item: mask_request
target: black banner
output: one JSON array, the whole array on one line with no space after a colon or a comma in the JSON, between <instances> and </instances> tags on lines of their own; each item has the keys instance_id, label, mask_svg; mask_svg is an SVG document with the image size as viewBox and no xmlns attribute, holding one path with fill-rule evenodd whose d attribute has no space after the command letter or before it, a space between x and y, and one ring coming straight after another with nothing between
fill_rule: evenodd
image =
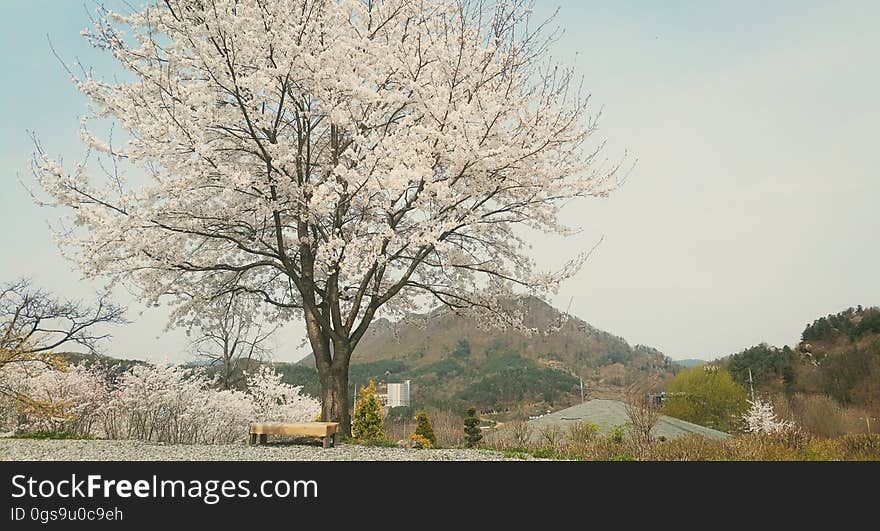
<instances>
[{"instance_id":1,"label":"black banner","mask_svg":"<svg viewBox=\"0 0 880 531\"><path fill-rule=\"evenodd\" d=\"M385 527L409 527L418 522L468 528L477 524L523 523L523 518L578 522L613 517L630 525L640 521L653 527L659 518L713 514L739 518L751 513L763 514L761 522L791 522L791 517L827 512L842 522L873 512L880 463L636 463L553 462L0 462L0 497L5 504L1 528L114 529L142 528L146 525L170 525L172 529L197 524L219 529L311 525Z\"/></svg>"}]
</instances>

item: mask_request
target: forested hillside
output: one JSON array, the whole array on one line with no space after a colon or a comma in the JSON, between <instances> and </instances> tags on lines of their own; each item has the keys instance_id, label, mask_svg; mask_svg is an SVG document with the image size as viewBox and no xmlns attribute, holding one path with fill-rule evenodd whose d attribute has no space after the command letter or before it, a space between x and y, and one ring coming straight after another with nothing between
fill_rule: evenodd
<instances>
[{"instance_id":1,"label":"forested hillside","mask_svg":"<svg viewBox=\"0 0 880 531\"><path fill-rule=\"evenodd\" d=\"M525 324L539 331L530 334L514 330L485 330L449 311L413 316L401 322L378 321L359 346L353 357L351 372L352 386L365 384L370 378L389 381L412 380L414 400L419 404L458 408L471 404L485 411L524 407L538 411L566 406L581 399L580 378L584 381L585 395L616 398L661 388L677 367L673 362L656 349L639 345L631 346L622 338L597 329L577 318L565 315L537 298L522 299L525 310ZM312 361L308 358L296 367L278 367L293 380L313 382Z\"/></svg>"},{"instance_id":2,"label":"forested hillside","mask_svg":"<svg viewBox=\"0 0 880 531\"><path fill-rule=\"evenodd\" d=\"M880 307L864 308L860 306L817 319L804 328L801 342L792 348L788 346L778 347L762 344L744 350L725 359L725 364L738 382L749 386L749 369L756 392L776 397L782 409L788 408L790 415L808 424L825 424L819 431L837 432L867 429L866 418L880 416Z\"/></svg>"}]
</instances>

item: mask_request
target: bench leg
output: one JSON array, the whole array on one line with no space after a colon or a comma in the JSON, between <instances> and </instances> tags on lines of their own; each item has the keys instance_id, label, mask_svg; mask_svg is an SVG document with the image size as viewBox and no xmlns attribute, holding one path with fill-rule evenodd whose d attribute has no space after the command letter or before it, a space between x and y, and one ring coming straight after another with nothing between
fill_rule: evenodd
<instances>
[{"instance_id":1,"label":"bench leg","mask_svg":"<svg viewBox=\"0 0 880 531\"><path fill-rule=\"evenodd\" d=\"M334 447L335 439L335 434L330 434L332 435L328 435L323 438L323 448L330 448Z\"/></svg>"},{"instance_id":2,"label":"bench leg","mask_svg":"<svg viewBox=\"0 0 880 531\"><path fill-rule=\"evenodd\" d=\"M260 444L266 444L267 442L267 434L260 434L259 436L259 440Z\"/></svg>"},{"instance_id":3,"label":"bench leg","mask_svg":"<svg viewBox=\"0 0 880 531\"><path fill-rule=\"evenodd\" d=\"M253 433L251 433L249 437L249 443L250 445L254 445L257 441L257 434Z\"/></svg>"}]
</instances>

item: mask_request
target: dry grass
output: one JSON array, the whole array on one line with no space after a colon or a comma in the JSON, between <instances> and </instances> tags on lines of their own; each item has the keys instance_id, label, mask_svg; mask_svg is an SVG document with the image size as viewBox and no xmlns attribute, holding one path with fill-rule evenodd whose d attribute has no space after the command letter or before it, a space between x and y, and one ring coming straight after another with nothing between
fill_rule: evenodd
<instances>
[{"instance_id":1,"label":"dry grass","mask_svg":"<svg viewBox=\"0 0 880 531\"><path fill-rule=\"evenodd\" d=\"M653 440L647 443L639 437L628 436L619 441L606 434L586 434L588 430L564 437L561 441L553 434L548 438L542 433L540 437L526 437L522 426L510 423L487 439L487 444L490 448L510 452L525 452L539 457L561 459L610 461L623 460L662 461L851 461L880 460L880 434L850 434L835 438L821 437L797 430L771 435L746 434L719 441L693 435L666 441Z\"/></svg>"},{"instance_id":2,"label":"dry grass","mask_svg":"<svg viewBox=\"0 0 880 531\"><path fill-rule=\"evenodd\" d=\"M513 420L496 429L484 429L484 447L516 454L526 453L543 458L604 461L627 460L660 461L849 461L880 460L880 434L848 434L831 437L813 434L805 430L793 430L774 435L741 434L719 442L695 435L665 441L647 439L629 426L625 436L600 433L598 426L592 423L573 424L564 430L556 426L544 427L536 432L528 423L521 420ZM450 448L463 446L463 417L451 411L428 411L440 447ZM405 431L403 422L390 422L386 419L385 429L390 441L408 439L415 428L415 420L407 420ZM794 408L817 415L819 411L828 410L828 404L821 400L809 400L805 403L793 402ZM821 427L835 433L839 418L822 421Z\"/></svg>"},{"instance_id":3,"label":"dry grass","mask_svg":"<svg viewBox=\"0 0 880 531\"><path fill-rule=\"evenodd\" d=\"M774 409L780 418L789 420L808 432L821 437L832 438L837 438L849 433L865 433L867 429L865 418L880 417L880 409L853 405L843 406L831 397L818 394L807 394L797 393L791 396L778 393L772 397ZM872 431L876 433L878 426L872 426Z\"/></svg>"}]
</instances>

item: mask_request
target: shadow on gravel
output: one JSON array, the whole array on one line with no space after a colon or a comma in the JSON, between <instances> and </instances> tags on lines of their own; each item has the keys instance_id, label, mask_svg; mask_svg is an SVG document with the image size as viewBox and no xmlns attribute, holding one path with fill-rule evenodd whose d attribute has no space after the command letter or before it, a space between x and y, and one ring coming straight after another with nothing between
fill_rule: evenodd
<instances>
[{"instance_id":1,"label":"shadow on gravel","mask_svg":"<svg viewBox=\"0 0 880 531\"><path fill-rule=\"evenodd\" d=\"M319 447L323 449L323 441L319 438L304 438L278 437L274 437L267 442L254 445L251 446L255 448L264 447L282 447L305 446Z\"/></svg>"}]
</instances>

